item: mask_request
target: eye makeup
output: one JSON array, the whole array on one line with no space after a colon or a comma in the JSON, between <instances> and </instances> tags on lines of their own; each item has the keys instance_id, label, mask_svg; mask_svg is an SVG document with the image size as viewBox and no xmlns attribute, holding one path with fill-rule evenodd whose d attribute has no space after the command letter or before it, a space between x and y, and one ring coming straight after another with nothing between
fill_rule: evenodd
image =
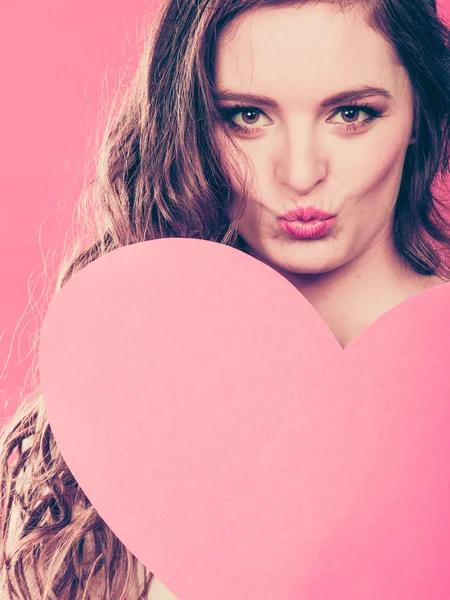
<instances>
[{"instance_id":1,"label":"eye makeup","mask_svg":"<svg viewBox=\"0 0 450 600\"><path fill-rule=\"evenodd\" d=\"M376 119L382 117L383 111L365 102L352 102L354 103L336 108L333 112L332 116L328 118L326 122L329 123L332 118L341 113L351 112L352 113L360 113L365 112L368 116L363 121L355 122L331 123L337 126L341 130L351 133L360 131L365 128ZM244 125L239 125L233 120L235 116L244 113L254 113L264 115L265 113L259 108L252 106L245 106L241 104L236 104L229 107L218 107L219 113L222 119L230 129L245 136L250 137L262 131L267 126L257 127L251 127Z\"/></svg>"}]
</instances>

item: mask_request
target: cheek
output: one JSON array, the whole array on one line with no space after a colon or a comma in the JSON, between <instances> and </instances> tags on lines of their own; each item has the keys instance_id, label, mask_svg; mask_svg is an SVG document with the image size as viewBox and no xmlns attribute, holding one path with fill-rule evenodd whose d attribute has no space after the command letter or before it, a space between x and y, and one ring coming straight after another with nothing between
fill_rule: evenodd
<instances>
[{"instance_id":1,"label":"cheek","mask_svg":"<svg viewBox=\"0 0 450 600\"><path fill-rule=\"evenodd\" d=\"M229 183L233 190L235 196L240 196L244 185L246 185L251 195L253 195L258 186L259 174L259 168L255 168L254 162L250 153L240 148L236 149L227 138L222 138L217 144L217 148L219 152L219 158L221 166Z\"/></svg>"},{"instance_id":2,"label":"cheek","mask_svg":"<svg viewBox=\"0 0 450 600\"><path fill-rule=\"evenodd\" d=\"M359 190L363 193L373 188L396 186L401 176L403 165L408 144L404 136L397 133L380 135L371 134L372 132L360 136L364 139L345 142L340 144L339 152L337 148L333 158L333 163L329 164L330 175L340 185Z\"/></svg>"}]
</instances>

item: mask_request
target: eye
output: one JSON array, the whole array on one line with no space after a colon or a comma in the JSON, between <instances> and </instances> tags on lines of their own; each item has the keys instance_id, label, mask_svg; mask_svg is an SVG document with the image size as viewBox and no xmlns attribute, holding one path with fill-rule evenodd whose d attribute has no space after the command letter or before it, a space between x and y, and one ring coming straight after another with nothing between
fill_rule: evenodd
<instances>
[{"instance_id":1,"label":"eye","mask_svg":"<svg viewBox=\"0 0 450 600\"><path fill-rule=\"evenodd\" d=\"M343 106L335 110L331 118L327 120L327 123L333 122L331 120L334 116L342 114L342 121L335 124L343 127L349 131L355 131L358 129L365 127L375 119L381 117L383 113L374 107L367 104L355 104L353 105ZM367 115L365 119L361 120L359 119L364 112Z\"/></svg>"},{"instance_id":2,"label":"eye","mask_svg":"<svg viewBox=\"0 0 450 600\"><path fill-rule=\"evenodd\" d=\"M240 116L243 123L237 125L248 127L260 123L261 119L261 115L263 115L262 111L256 108L249 108L245 107L244 109L240 110L236 110L232 113L231 118L235 116Z\"/></svg>"},{"instance_id":3,"label":"eye","mask_svg":"<svg viewBox=\"0 0 450 600\"><path fill-rule=\"evenodd\" d=\"M358 107L350 107L348 108L340 109L338 113L337 114L342 116L342 119L343 117L345 123L352 123L359 120L358 117L360 117L365 111Z\"/></svg>"},{"instance_id":4,"label":"eye","mask_svg":"<svg viewBox=\"0 0 450 600\"><path fill-rule=\"evenodd\" d=\"M230 107L225 107L219 108L219 112L224 122L232 129L246 134L246 135L258 132L265 125L261 124L261 116L268 118L263 111L255 107L250 107L238 105ZM255 128L254 125L258 125Z\"/></svg>"},{"instance_id":5,"label":"eye","mask_svg":"<svg viewBox=\"0 0 450 600\"><path fill-rule=\"evenodd\" d=\"M250 136L260 132L268 124L264 123L264 118L268 119L264 112L255 107L251 106L234 105L230 107L217 107L222 119L229 128L243 135ZM347 132L356 132L368 126L373 120L382 116L383 112L367 104L356 104L338 107L331 117L326 120L326 123L330 123L337 126ZM334 123L332 119L341 114L343 115L342 120ZM364 113L367 115L365 119L360 120L360 116Z\"/></svg>"}]
</instances>

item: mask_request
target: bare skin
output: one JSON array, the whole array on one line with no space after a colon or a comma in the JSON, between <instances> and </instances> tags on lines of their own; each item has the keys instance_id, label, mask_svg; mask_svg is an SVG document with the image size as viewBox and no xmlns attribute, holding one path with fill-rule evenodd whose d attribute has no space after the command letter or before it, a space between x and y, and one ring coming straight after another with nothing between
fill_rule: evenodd
<instances>
[{"instance_id":1,"label":"bare skin","mask_svg":"<svg viewBox=\"0 0 450 600\"><path fill-rule=\"evenodd\" d=\"M276 108L246 101L240 106L257 108L252 122L241 112L233 117L234 123L256 131L245 134L233 130L234 138L253 163L253 197L244 217L240 232L248 245L248 253L274 268L297 288L320 314L342 347L346 347L382 315L411 296L445 282L438 276L420 276L396 254L392 237L393 212L398 194L406 151L414 141L413 120L413 95L407 72L396 63L387 42L367 25L362 14L355 11L344 14L335 11L327 4L307 5L297 10L293 7L272 7L247 13L229 25L219 38L217 61L217 87L249 94L265 95L278 102ZM279 228L278 217L293 207L312 205L337 215L335 225L326 237L315 240L293 240ZM363 99L384 114L364 127L357 128L369 116L362 110L352 122L356 128L346 129L345 113L336 110L352 102L339 103L325 109L321 107L322 101L331 95L363 84L385 88L392 99L376 95ZM154 579L150 593L151 600L178 600L160 580ZM227 107L237 104L231 100L220 104ZM224 157L229 149L223 146Z\"/></svg>"},{"instance_id":2,"label":"bare skin","mask_svg":"<svg viewBox=\"0 0 450 600\"><path fill-rule=\"evenodd\" d=\"M343 349L344 349L366 329L384 314L410 297L446 281L438 276L420 276L398 259L395 251L386 254L384 260L380 260L374 249L372 256L357 257L350 265L322 275L297 276L281 269L276 269L293 284L311 304L323 319Z\"/></svg>"},{"instance_id":3,"label":"bare skin","mask_svg":"<svg viewBox=\"0 0 450 600\"><path fill-rule=\"evenodd\" d=\"M419 276L395 251L392 236L393 213L400 186L406 151L415 140L413 93L407 71L396 62L389 44L366 24L364 16L357 8L343 14L325 3L260 9L245 14L227 27L219 40L216 70L216 87L221 90L268 97L277 103L275 107L250 99L220 101L219 107L238 107L230 120L245 131L231 129L234 139L250 160L252 168L252 196L240 228L241 235L249 246L247 252L275 269L289 280L310 302L326 322L342 347L346 346L375 320L408 297L444 281L438 276ZM331 231L320 239L294 239L281 229L278 218L289 209L311 205L338 216ZM345 107L353 105L353 98L323 107L324 101L335 93L364 86L381 88L391 96L375 93L357 101L352 113L345 112ZM381 114L371 120L366 109L358 109L362 101ZM219 135L225 161L233 150Z\"/></svg>"}]
</instances>

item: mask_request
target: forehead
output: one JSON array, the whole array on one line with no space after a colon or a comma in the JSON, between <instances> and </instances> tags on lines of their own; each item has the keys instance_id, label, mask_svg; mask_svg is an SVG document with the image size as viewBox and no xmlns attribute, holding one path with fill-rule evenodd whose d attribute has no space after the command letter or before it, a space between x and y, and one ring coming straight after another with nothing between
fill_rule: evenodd
<instances>
[{"instance_id":1,"label":"forehead","mask_svg":"<svg viewBox=\"0 0 450 600\"><path fill-rule=\"evenodd\" d=\"M216 58L216 87L220 89L226 88L270 94L284 95L289 98L300 94L303 99L311 94L312 98L359 84L383 85L399 95L408 78L404 68L396 62L393 50L388 42L368 25L363 11L357 7L342 12L326 2L316 4L308 3L299 6L265 7L246 12L227 25L218 38Z\"/></svg>"}]
</instances>

